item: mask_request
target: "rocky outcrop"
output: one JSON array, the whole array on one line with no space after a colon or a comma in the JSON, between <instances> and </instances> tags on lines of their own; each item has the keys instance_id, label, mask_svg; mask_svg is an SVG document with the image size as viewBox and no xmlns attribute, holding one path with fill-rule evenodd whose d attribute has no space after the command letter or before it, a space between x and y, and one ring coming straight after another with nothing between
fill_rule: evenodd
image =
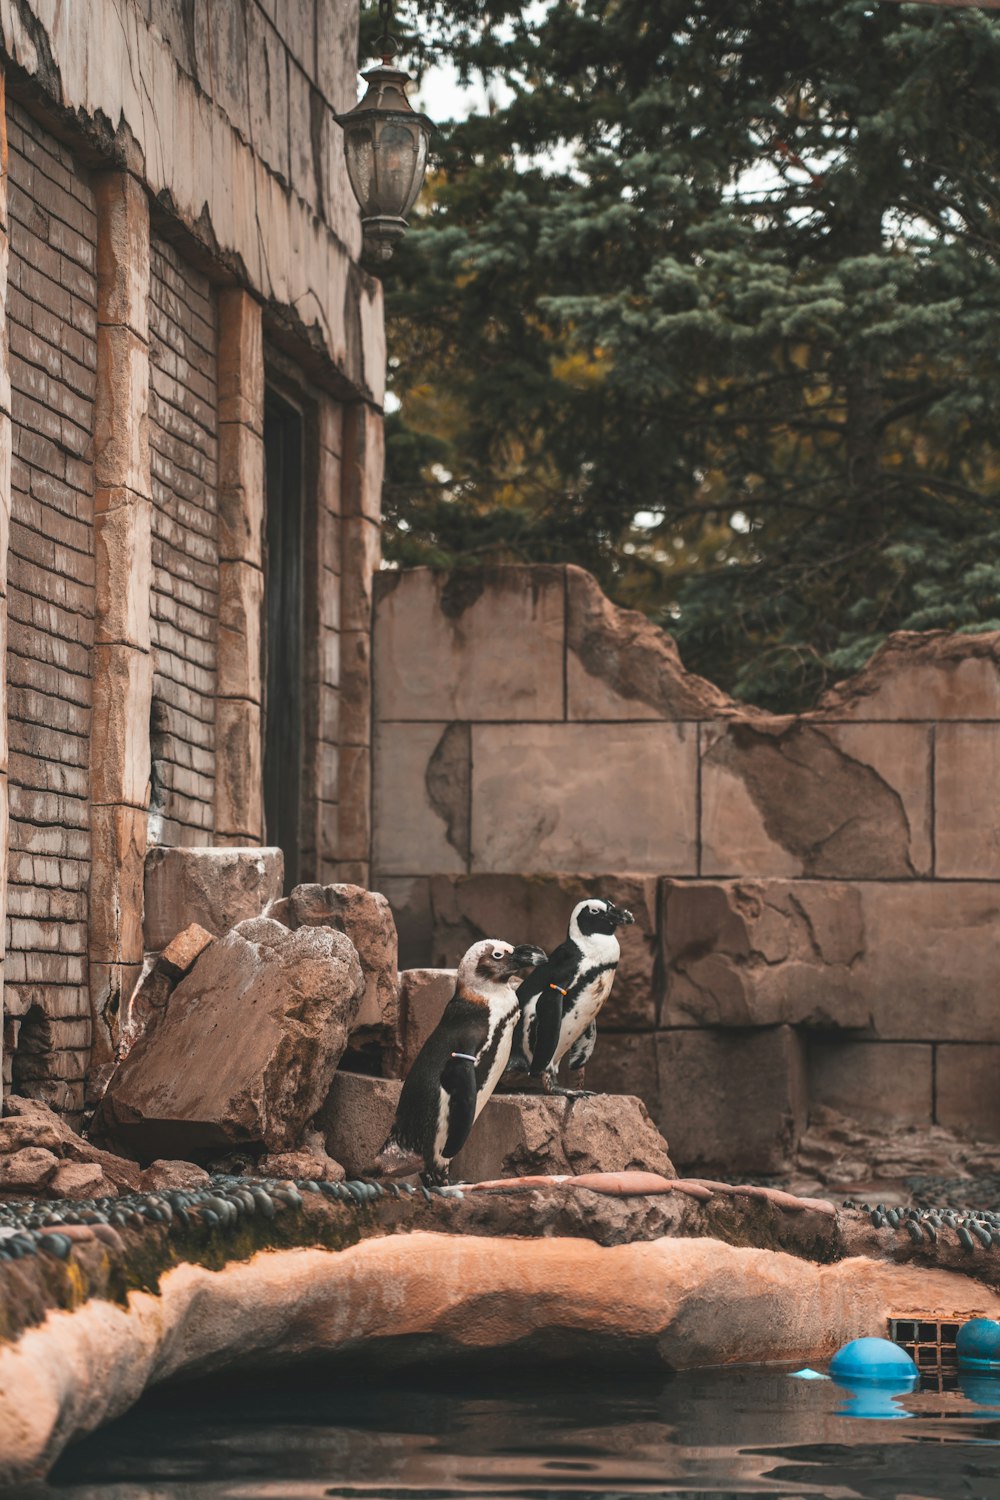
<instances>
[{"instance_id":1,"label":"rocky outcrop","mask_svg":"<svg viewBox=\"0 0 1000 1500\"><path fill-rule=\"evenodd\" d=\"M389 904L384 895L350 884L303 884L294 888L289 896L270 904L265 914L294 930L304 927L331 927L346 934L357 952L365 979L364 997L352 1028L355 1033L370 1033L373 1038L388 1043L398 1025L398 949L396 929Z\"/></svg>"},{"instance_id":2,"label":"rocky outcrop","mask_svg":"<svg viewBox=\"0 0 1000 1500\"><path fill-rule=\"evenodd\" d=\"M638 1168L674 1175L667 1147L639 1099L622 1096L597 1095L578 1099L521 1094L493 1095L478 1119L467 1144L452 1163L451 1180L456 1183L540 1173L573 1175L597 1170L614 1171ZM392 1125L400 1090L400 1083L339 1072L316 1122L324 1133L330 1155L343 1163L349 1176L367 1173Z\"/></svg>"},{"instance_id":3,"label":"rocky outcrop","mask_svg":"<svg viewBox=\"0 0 1000 1500\"><path fill-rule=\"evenodd\" d=\"M148 956L141 978L126 1007L120 1024L118 1054L124 1056L139 1038L161 1018L173 990L213 940L213 935L196 923L191 923L171 940L160 954Z\"/></svg>"},{"instance_id":4,"label":"rocky outcrop","mask_svg":"<svg viewBox=\"0 0 1000 1500\"><path fill-rule=\"evenodd\" d=\"M139 1186L139 1170L135 1163L100 1149L80 1137L57 1115L40 1101L9 1095L3 1100L4 1116L0 1121L0 1195L74 1199L116 1196L118 1192L134 1190Z\"/></svg>"},{"instance_id":5,"label":"rocky outcrop","mask_svg":"<svg viewBox=\"0 0 1000 1500\"><path fill-rule=\"evenodd\" d=\"M283 857L280 849L220 847L153 847L146 856L144 886L143 933L146 950L160 953L180 931L193 922L219 937L240 921L261 915L267 905L280 897L283 875Z\"/></svg>"},{"instance_id":6,"label":"rocky outcrop","mask_svg":"<svg viewBox=\"0 0 1000 1500\"><path fill-rule=\"evenodd\" d=\"M328 927L305 927L293 932L280 923L263 917L240 924L210 946L171 996L166 1012L153 1032L141 1039L117 1068L94 1119L92 1134L140 1158L202 1156L240 1147L279 1152L297 1147L307 1123L326 1095L363 997L365 979L350 939Z\"/></svg>"}]
</instances>

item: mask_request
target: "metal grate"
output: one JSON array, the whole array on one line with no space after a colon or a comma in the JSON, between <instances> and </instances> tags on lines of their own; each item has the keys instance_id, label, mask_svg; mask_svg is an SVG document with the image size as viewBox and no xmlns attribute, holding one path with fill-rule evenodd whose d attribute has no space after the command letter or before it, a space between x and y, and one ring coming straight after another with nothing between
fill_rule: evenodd
<instances>
[{"instance_id":1,"label":"metal grate","mask_svg":"<svg viewBox=\"0 0 1000 1500\"><path fill-rule=\"evenodd\" d=\"M923 1312L902 1314L890 1317L888 1321L888 1337L906 1351L914 1360L920 1373L922 1386L926 1389L948 1391L958 1389L958 1366L956 1344L959 1329L967 1318L954 1315L930 1314Z\"/></svg>"}]
</instances>

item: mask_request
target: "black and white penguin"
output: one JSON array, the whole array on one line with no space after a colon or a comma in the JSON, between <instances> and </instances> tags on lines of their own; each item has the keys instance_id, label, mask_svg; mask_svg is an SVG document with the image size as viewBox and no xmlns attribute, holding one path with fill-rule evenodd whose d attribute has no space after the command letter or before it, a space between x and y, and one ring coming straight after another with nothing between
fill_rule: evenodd
<instances>
[{"instance_id":1,"label":"black and white penguin","mask_svg":"<svg viewBox=\"0 0 1000 1500\"><path fill-rule=\"evenodd\" d=\"M635 922L630 912L601 897L580 901L571 914L567 939L521 983L517 993L521 1012L515 1034L509 1081L516 1089L518 1074L539 1078L545 1092L583 1092L584 1070L596 1042L596 1018L611 990L620 954L616 928ZM564 1057L578 1087L568 1090L558 1089L554 1080Z\"/></svg>"},{"instance_id":2,"label":"black and white penguin","mask_svg":"<svg viewBox=\"0 0 1000 1500\"><path fill-rule=\"evenodd\" d=\"M374 1175L397 1176L412 1173L423 1163L423 1180L429 1185L447 1183L450 1163L466 1142L473 1125L507 1067L520 1007L511 981L546 960L543 951L531 945L515 946L491 938L474 944L464 956L457 970L455 991L438 1024L418 1054L403 1085L392 1129L373 1166Z\"/></svg>"}]
</instances>

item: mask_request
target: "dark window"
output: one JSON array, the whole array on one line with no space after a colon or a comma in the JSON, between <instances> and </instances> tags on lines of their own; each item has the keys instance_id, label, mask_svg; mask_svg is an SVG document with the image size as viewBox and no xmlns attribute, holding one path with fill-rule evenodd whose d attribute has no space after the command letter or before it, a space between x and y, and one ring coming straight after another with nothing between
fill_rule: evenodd
<instances>
[{"instance_id":1,"label":"dark window","mask_svg":"<svg viewBox=\"0 0 1000 1500\"><path fill-rule=\"evenodd\" d=\"M264 748L264 792L266 841L283 849L286 892L299 881L299 834L303 699L302 684L302 572L305 425L302 411L269 389L265 405L266 521L266 594Z\"/></svg>"}]
</instances>

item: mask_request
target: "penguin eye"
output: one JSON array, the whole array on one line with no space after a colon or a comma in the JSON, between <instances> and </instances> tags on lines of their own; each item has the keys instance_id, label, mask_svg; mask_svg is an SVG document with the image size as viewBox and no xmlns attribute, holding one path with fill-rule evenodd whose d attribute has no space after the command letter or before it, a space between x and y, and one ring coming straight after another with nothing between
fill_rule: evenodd
<instances>
[{"instance_id":1,"label":"penguin eye","mask_svg":"<svg viewBox=\"0 0 1000 1500\"><path fill-rule=\"evenodd\" d=\"M498 961L504 957L504 950L496 948L492 952L492 958Z\"/></svg>"}]
</instances>

